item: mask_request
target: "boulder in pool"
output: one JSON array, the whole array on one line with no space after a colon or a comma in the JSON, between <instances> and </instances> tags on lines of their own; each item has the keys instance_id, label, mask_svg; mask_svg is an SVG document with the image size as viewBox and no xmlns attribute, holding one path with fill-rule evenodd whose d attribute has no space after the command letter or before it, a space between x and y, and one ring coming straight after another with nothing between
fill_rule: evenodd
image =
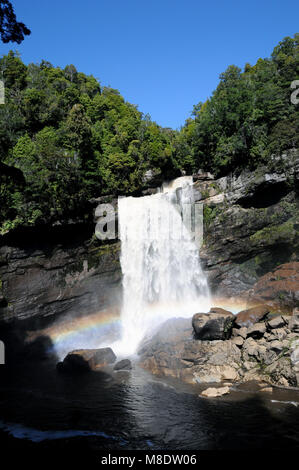
<instances>
[{"instance_id":1,"label":"boulder in pool","mask_svg":"<svg viewBox=\"0 0 299 470\"><path fill-rule=\"evenodd\" d=\"M229 386L223 386L225 387L215 388L209 388L203 391L202 391L201 395L208 398L213 398L222 396L227 394L231 391L230 390Z\"/></svg>"},{"instance_id":2,"label":"boulder in pool","mask_svg":"<svg viewBox=\"0 0 299 470\"><path fill-rule=\"evenodd\" d=\"M62 362L57 365L58 371L69 372L87 372L93 370L93 371L114 363L116 359L116 357L112 349L108 347L109 348L91 349L84 349L76 350L69 352Z\"/></svg>"}]
</instances>

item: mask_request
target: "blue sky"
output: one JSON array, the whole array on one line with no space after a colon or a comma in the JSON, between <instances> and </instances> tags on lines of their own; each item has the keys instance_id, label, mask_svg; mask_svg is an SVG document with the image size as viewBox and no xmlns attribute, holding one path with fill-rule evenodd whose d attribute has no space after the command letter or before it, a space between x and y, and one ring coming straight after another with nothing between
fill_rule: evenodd
<instances>
[{"instance_id":1,"label":"blue sky","mask_svg":"<svg viewBox=\"0 0 299 470\"><path fill-rule=\"evenodd\" d=\"M23 22L32 30L32 34L20 45L12 43L5 45L0 42L0 54L6 53L11 49L20 51L24 63L39 62L44 59L59 67L73 63L79 71L94 75L103 84L119 89L126 100L138 105L140 111L150 114L153 120L166 127L179 128L190 115L194 104L205 100L217 86L219 75L232 63L242 68L246 62L255 63L259 57L269 57L275 45L284 37L298 32L299 1L293 0L229 0L225 1L177 0L32 0L12 0L18 19Z\"/></svg>"}]
</instances>

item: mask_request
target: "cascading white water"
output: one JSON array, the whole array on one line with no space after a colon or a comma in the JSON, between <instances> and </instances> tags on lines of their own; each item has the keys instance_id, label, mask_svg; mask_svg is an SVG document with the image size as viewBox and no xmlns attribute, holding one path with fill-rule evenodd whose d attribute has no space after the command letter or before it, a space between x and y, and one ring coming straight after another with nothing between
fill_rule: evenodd
<instances>
[{"instance_id":1,"label":"cascading white water","mask_svg":"<svg viewBox=\"0 0 299 470\"><path fill-rule=\"evenodd\" d=\"M161 192L154 195L137 198L131 197L118 199L118 210L121 245L121 265L123 276L123 304L121 316L122 330L122 339L114 348L119 355L133 354L136 350L139 343L147 332L161 322L171 317L189 317L197 311L207 311L210 307L210 301L208 285L200 265L199 250L187 228L184 224L177 203L182 206L192 202L193 192L190 178L184 177L176 179L169 185L163 185Z\"/></svg>"}]
</instances>

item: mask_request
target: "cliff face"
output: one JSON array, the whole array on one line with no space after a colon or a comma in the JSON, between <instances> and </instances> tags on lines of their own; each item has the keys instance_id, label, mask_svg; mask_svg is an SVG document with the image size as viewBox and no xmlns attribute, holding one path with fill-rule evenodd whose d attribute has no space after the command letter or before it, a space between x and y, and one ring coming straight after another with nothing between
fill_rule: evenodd
<instances>
[{"instance_id":1,"label":"cliff face","mask_svg":"<svg viewBox=\"0 0 299 470\"><path fill-rule=\"evenodd\" d=\"M245 295L253 299L256 291L261 299L263 288L267 291L267 303L269 303L269 282L278 286L274 294L282 305L286 302L291 309L299 303L299 281L296 273L298 257L298 224L299 218L298 195L299 152L294 150L273 160L271 168L260 168L254 172L243 172L238 176L229 176L215 180L211 175L201 174L195 176L196 200L204 203L204 241L201 251L202 263L212 290L216 295L231 296ZM81 224L41 230L23 231L2 237L0 241L0 322L34 319L38 321L69 313L83 315L96 312L107 307L118 305L121 297L121 272L119 259L120 245L118 241L104 244L94 239L94 225L88 226ZM284 271L287 277L293 271L292 284L283 283L277 267L289 262ZM263 283L256 283L263 276ZM287 286L285 293L282 284Z\"/></svg>"},{"instance_id":2,"label":"cliff face","mask_svg":"<svg viewBox=\"0 0 299 470\"><path fill-rule=\"evenodd\" d=\"M196 200L204 202L204 241L201 250L201 257L213 292L220 295L233 296L249 291L260 277L273 270L278 266L288 262L297 261L299 244L298 229L299 212L298 197L299 151L294 150L277 158L273 158L271 168L260 168L254 172L243 172L238 176L228 176L214 181L210 175L199 175L195 185L197 191Z\"/></svg>"},{"instance_id":3,"label":"cliff face","mask_svg":"<svg viewBox=\"0 0 299 470\"><path fill-rule=\"evenodd\" d=\"M101 244L92 238L93 227L84 227L76 225L42 232L35 230L30 232L26 231L6 238L0 248L0 270L1 288L0 321L9 322L13 320L41 320L68 313L79 315L83 315L96 312L104 308L118 305L121 294L121 273L119 261L119 243Z\"/></svg>"}]
</instances>

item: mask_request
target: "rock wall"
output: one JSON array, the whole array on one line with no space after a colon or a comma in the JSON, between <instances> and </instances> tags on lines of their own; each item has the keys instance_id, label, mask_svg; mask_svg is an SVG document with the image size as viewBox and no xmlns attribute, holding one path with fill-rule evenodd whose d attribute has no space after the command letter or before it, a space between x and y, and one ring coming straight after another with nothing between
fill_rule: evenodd
<instances>
[{"instance_id":1,"label":"rock wall","mask_svg":"<svg viewBox=\"0 0 299 470\"><path fill-rule=\"evenodd\" d=\"M209 175L199 174L195 183L196 192L196 200L204 202L204 238L201 255L206 273L213 292L219 295L235 296L250 290L260 277L274 270L278 265L299 260L299 247L298 224L299 216L298 193L299 155L298 150L293 150L278 158L274 158L268 167L261 167L254 172L243 172L238 176L232 175L215 180Z\"/></svg>"},{"instance_id":2,"label":"rock wall","mask_svg":"<svg viewBox=\"0 0 299 470\"><path fill-rule=\"evenodd\" d=\"M285 263L292 263L292 270L296 272L299 257L298 224L299 217L298 194L299 152L294 150L274 159L268 167L262 167L254 172L244 172L215 180L212 175L200 173L194 176L196 201L204 202L204 241L201 252L203 266L214 294L226 296L237 296L244 295L254 300L255 293L262 300L262 292L267 291L267 302L271 300L269 296L268 283L281 280L276 268ZM119 260L120 247L117 241L102 244L93 236L95 225L81 224L40 229L24 230L3 236L0 240L0 322L31 319L41 320L68 313L81 315L95 312L111 305L118 305L121 297L121 272ZM299 293L298 275L292 277L292 287L288 284L285 290L277 288L275 294L282 304L286 303L290 309L298 305ZM256 285L257 281L268 273L263 283ZM290 272L288 264L283 273ZM103 201L100 197L95 204Z\"/></svg>"},{"instance_id":3,"label":"rock wall","mask_svg":"<svg viewBox=\"0 0 299 470\"><path fill-rule=\"evenodd\" d=\"M0 310L0 322L9 322L17 320L34 320L38 323L68 313L75 315L83 315L96 312L104 308L118 305L121 297L121 272L119 260L119 242L107 243L101 243L93 236L94 226L75 225L39 230L24 230L20 233L5 237L0 248L0 277L1 281Z\"/></svg>"}]
</instances>

